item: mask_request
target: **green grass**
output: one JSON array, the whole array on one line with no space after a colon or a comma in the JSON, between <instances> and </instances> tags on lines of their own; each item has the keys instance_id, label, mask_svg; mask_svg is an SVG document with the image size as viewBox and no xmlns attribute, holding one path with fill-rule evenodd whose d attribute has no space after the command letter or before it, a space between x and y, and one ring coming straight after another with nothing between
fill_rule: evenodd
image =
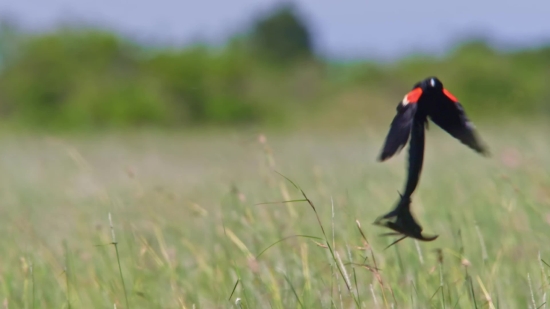
<instances>
[{"instance_id":1,"label":"green grass","mask_svg":"<svg viewBox=\"0 0 550 309\"><path fill-rule=\"evenodd\" d=\"M0 299L5 308L114 308L189 308L356 308L358 303L365 308L546 308L550 254L550 160L549 125L478 128L491 148L492 157L487 159L474 153L432 125L428 133L425 166L418 190L413 197L413 210L426 234L439 234L437 241L425 243L407 239L384 251L395 238L377 236L387 231L371 224L375 218L393 207L404 184L406 151L384 164L375 161L387 129L358 128L345 132L333 133L300 131L292 134L265 134L265 140L252 133L172 134L148 133L76 137L0 136L0 258ZM300 192L277 171L300 186L316 208L322 227L308 202L261 204L268 202L304 199ZM111 234L110 213L115 236Z\"/></svg>"}]
</instances>

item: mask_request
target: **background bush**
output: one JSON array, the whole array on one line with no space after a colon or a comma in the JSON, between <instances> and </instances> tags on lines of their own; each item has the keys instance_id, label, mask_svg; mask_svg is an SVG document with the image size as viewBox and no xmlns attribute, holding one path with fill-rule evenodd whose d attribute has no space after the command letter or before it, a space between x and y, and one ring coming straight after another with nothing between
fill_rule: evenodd
<instances>
[{"instance_id":1,"label":"background bush","mask_svg":"<svg viewBox=\"0 0 550 309\"><path fill-rule=\"evenodd\" d=\"M0 116L4 122L31 128L66 130L150 126L166 127L212 125L282 124L288 122L318 119L325 126L340 119L347 124L376 121L380 112L393 113L393 108L415 81L436 74L466 106L470 115L479 121L510 116L550 115L550 91L547 85L550 78L550 47L501 53L482 41L463 42L443 58L415 55L388 65L369 61L342 63L321 59L315 56L310 32L291 7L286 6L259 17L248 33L238 35L222 47L190 46L183 48L155 48L133 42L116 34L93 29L65 28L43 34L20 33L4 22L0 34Z\"/></svg>"}]
</instances>

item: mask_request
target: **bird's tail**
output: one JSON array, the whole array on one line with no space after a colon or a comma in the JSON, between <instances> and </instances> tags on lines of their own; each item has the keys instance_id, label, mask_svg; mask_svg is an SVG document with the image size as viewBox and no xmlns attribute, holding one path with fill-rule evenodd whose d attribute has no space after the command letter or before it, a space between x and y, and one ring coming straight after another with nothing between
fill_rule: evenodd
<instances>
[{"instance_id":1,"label":"bird's tail","mask_svg":"<svg viewBox=\"0 0 550 309\"><path fill-rule=\"evenodd\" d=\"M425 241L431 241L436 239L439 235L431 236L422 236L422 227L417 222L410 211L411 197L401 195L398 203L394 209L386 214L377 218L374 224L389 228L400 234L420 240Z\"/></svg>"}]
</instances>

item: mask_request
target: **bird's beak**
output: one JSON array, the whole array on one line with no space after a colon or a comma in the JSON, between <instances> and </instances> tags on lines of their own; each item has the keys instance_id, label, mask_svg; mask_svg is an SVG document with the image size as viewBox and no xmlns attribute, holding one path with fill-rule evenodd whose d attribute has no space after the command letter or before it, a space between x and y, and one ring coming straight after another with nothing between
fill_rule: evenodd
<instances>
[{"instance_id":1,"label":"bird's beak","mask_svg":"<svg viewBox=\"0 0 550 309\"><path fill-rule=\"evenodd\" d=\"M432 78L430 81L431 86L434 87L435 87L435 80Z\"/></svg>"}]
</instances>

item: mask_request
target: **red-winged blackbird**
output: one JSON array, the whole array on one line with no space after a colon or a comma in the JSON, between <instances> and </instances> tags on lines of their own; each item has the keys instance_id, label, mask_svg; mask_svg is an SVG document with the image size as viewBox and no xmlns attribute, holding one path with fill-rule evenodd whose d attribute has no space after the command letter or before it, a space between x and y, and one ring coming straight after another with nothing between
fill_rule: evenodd
<instances>
[{"instance_id":1,"label":"red-winged blackbird","mask_svg":"<svg viewBox=\"0 0 550 309\"><path fill-rule=\"evenodd\" d=\"M404 194L400 194L400 199L394 210L376 219L375 224L387 227L396 231L385 235L404 235L391 245L405 238L410 237L425 241L435 240L438 236L427 237L422 235L422 228L415 220L410 211L411 197L418 184L423 164L425 137L425 128L428 124L428 117L436 124L466 145L478 152L485 155L489 154L487 149L476 135L473 124L468 119L460 103L449 91L444 88L440 80L435 77L429 77L415 84L412 89L397 106L397 113L392 122L378 161L384 161L399 152L406 144L410 136L408 176L405 188Z\"/></svg>"},{"instance_id":2,"label":"red-winged blackbird","mask_svg":"<svg viewBox=\"0 0 550 309\"><path fill-rule=\"evenodd\" d=\"M405 187L404 193L400 195L400 199L394 210L378 218L374 224L386 227L395 231L395 233L387 233L386 236L395 235L400 235L404 236L392 243L390 246L407 237L409 237L424 241L434 241L439 235L431 236L422 236L422 228L415 220L410 210L411 196L415 190L419 181L423 163L425 136L424 126L425 122L418 121L415 118L412 122L411 142L409 148L409 154L408 175Z\"/></svg>"},{"instance_id":3,"label":"red-winged blackbird","mask_svg":"<svg viewBox=\"0 0 550 309\"><path fill-rule=\"evenodd\" d=\"M429 77L415 84L412 89L403 99L397 107L397 113L392 122L381 153L378 159L380 161L385 161L400 151L408 141L413 121L426 122L428 117L441 128L460 141L477 152L485 155L489 155L487 148L481 141L477 135L473 125L467 117L462 106L456 98L447 90L444 87L440 80L435 77Z\"/></svg>"}]
</instances>

